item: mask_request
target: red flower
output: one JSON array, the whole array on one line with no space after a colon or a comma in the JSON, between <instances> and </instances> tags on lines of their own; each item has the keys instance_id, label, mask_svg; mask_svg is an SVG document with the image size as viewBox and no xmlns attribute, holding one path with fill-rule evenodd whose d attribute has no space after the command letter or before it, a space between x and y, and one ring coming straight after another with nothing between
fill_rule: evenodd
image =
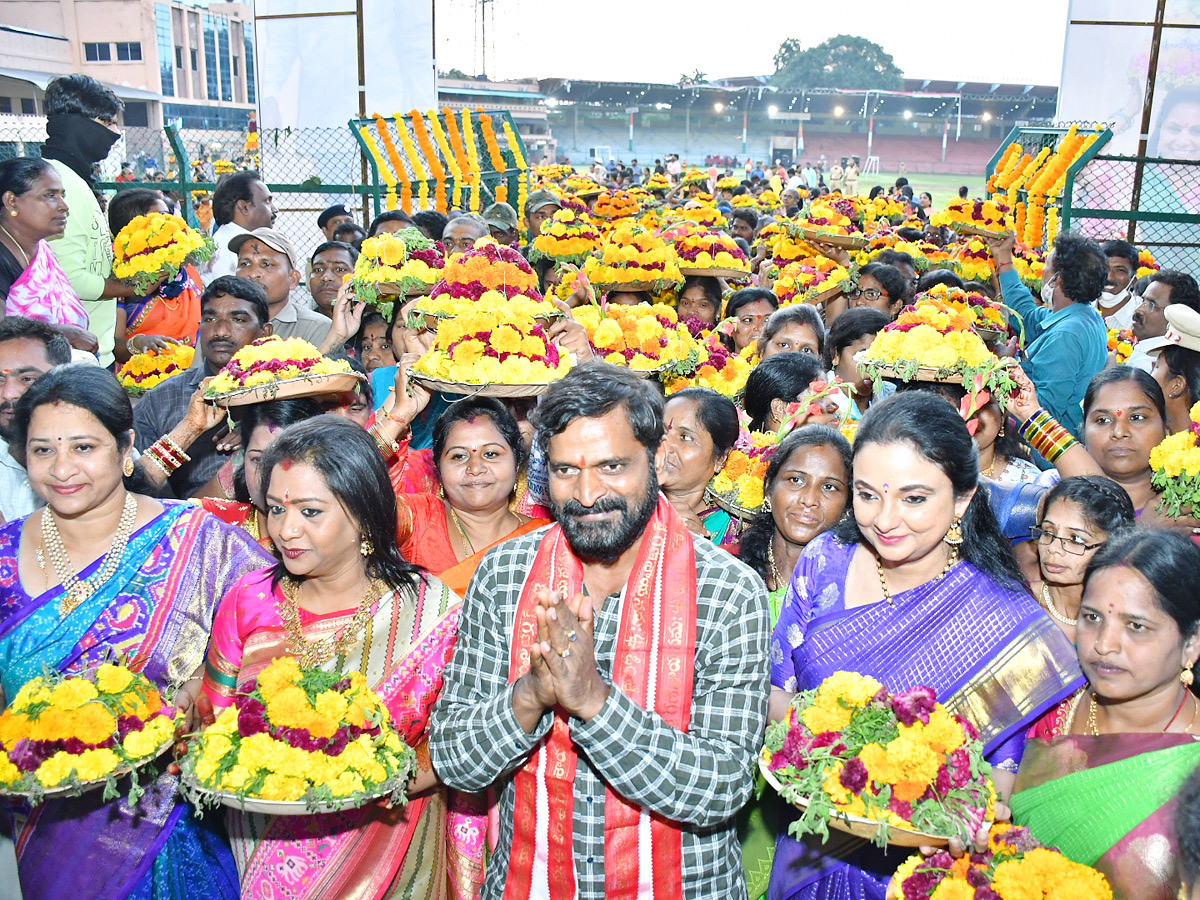
<instances>
[{"instance_id":1,"label":"red flower","mask_svg":"<svg viewBox=\"0 0 1200 900\"><path fill-rule=\"evenodd\" d=\"M924 725L929 723L929 715L934 709L936 702L936 693L930 687L919 685L903 693L893 695L891 701L892 708L900 721L905 725L911 725L919 719Z\"/></svg>"},{"instance_id":2,"label":"red flower","mask_svg":"<svg viewBox=\"0 0 1200 900\"><path fill-rule=\"evenodd\" d=\"M869 772L859 756L854 756L845 764L839 777L840 784L854 794L860 794L865 787L869 778Z\"/></svg>"}]
</instances>

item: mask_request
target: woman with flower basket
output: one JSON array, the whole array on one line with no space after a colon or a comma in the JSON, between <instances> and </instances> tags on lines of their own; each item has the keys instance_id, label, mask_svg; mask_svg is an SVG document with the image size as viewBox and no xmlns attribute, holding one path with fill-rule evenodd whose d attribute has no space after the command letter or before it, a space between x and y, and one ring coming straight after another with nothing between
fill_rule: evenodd
<instances>
[{"instance_id":1,"label":"woman with flower basket","mask_svg":"<svg viewBox=\"0 0 1200 900\"><path fill-rule=\"evenodd\" d=\"M218 710L230 706L236 693L278 656L294 656L302 669L361 672L385 702L401 739L417 750L417 767L405 809L389 809L375 803L317 816L274 816L230 810L227 818L244 896L319 898L476 896L482 879L483 822L481 816L460 812L438 785L425 745L429 711L440 690L442 673L454 646L460 601L441 581L402 559L395 544L396 505L386 471L372 439L361 428L338 417L324 416L287 428L264 453L259 470L270 538L283 554L280 564L245 575L223 599L214 621L203 689Z\"/></svg>"},{"instance_id":2,"label":"woman with flower basket","mask_svg":"<svg viewBox=\"0 0 1200 900\"><path fill-rule=\"evenodd\" d=\"M936 396L915 392L888 398L867 411L855 436L853 462L853 512L831 533L814 538L801 554L772 641L772 719L781 720L795 692L814 689L834 671L860 672L886 684L924 684L937 693L949 711L963 716L979 730L1001 800L1007 796L1027 729L1046 710L1074 691L1082 681L1069 643L1024 588L1014 558L978 486L978 460L970 435L958 412ZM769 896L781 899L850 896L882 900L894 864L858 841L822 847L779 837Z\"/></svg>"},{"instance_id":3,"label":"woman with flower basket","mask_svg":"<svg viewBox=\"0 0 1200 900\"><path fill-rule=\"evenodd\" d=\"M93 366L62 366L39 378L17 405L14 446L24 448L32 487L48 503L45 509L0 527L0 568L9 574L0 589L0 683L8 699L44 669L79 676L115 652L168 697L170 685L183 684L173 701L190 719L210 624L220 596L243 574L260 567L269 559L246 535L187 503L156 500L132 491L132 412L127 395L111 374ZM31 810L14 807L22 889L29 900L119 900L126 897L237 898L236 872L223 836L194 819L175 795L176 778L160 773L136 804L103 802L99 791L71 799L51 799Z\"/></svg>"},{"instance_id":4,"label":"woman with flower basket","mask_svg":"<svg viewBox=\"0 0 1200 900\"><path fill-rule=\"evenodd\" d=\"M1117 900L1172 900L1181 886L1175 863L1177 843L1172 822L1177 791L1200 762L1200 704L1192 690L1193 668L1200 658L1200 605L1194 588L1200 566L1200 550L1183 535L1139 529L1118 536L1097 551L1086 570L1076 635L1079 663L1089 684L1040 718L1030 734L1011 800L1014 821L1077 863L1093 866L1107 876Z\"/></svg>"},{"instance_id":5,"label":"woman with flower basket","mask_svg":"<svg viewBox=\"0 0 1200 900\"><path fill-rule=\"evenodd\" d=\"M664 407L665 455L657 473L660 487L691 532L706 538L719 546L733 539L741 524L725 510L708 502L707 487L714 476L721 471L739 435L738 412L732 401L710 388L688 387L672 395Z\"/></svg>"}]
</instances>

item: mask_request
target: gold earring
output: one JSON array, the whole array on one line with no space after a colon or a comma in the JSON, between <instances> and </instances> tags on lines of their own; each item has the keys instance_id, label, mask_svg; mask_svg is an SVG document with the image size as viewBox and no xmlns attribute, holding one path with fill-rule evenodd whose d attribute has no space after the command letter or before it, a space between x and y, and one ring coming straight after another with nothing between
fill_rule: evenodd
<instances>
[{"instance_id":1,"label":"gold earring","mask_svg":"<svg viewBox=\"0 0 1200 900\"><path fill-rule=\"evenodd\" d=\"M1005 418L1002 416L1000 426L998 431L997 438L1004 437L1005 433Z\"/></svg>"},{"instance_id":2,"label":"gold earring","mask_svg":"<svg viewBox=\"0 0 1200 900\"><path fill-rule=\"evenodd\" d=\"M1180 674L1179 679L1184 686L1190 688L1194 681L1193 668L1193 664L1189 662L1184 664L1184 666Z\"/></svg>"},{"instance_id":3,"label":"gold earring","mask_svg":"<svg viewBox=\"0 0 1200 900\"><path fill-rule=\"evenodd\" d=\"M368 557L373 554L374 550L373 544L368 537L364 536L360 541L360 554L364 557Z\"/></svg>"},{"instance_id":4,"label":"gold earring","mask_svg":"<svg viewBox=\"0 0 1200 900\"><path fill-rule=\"evenodd\" d=\"M443 488L441 483L439 481L436 491L436 496L440 499L444 499L444 493Z\"/></svg>"},{"instance_id":5,"label":"gold earring","mask_svg":"<svg viewBox=\"0 0 1200 900\"><path fill-rule=\"evenodd\" d=\"M129 477L133 475L134 471L134 463L132 457L125 457L122 468L123 473L125 477Z\"/></svg>"},{"instance_id":6,"label":"gold earring","mask_svg":"<svg viewBox=\"0 0 1200 900\"><path fill-rule=\"evenodd\" d=\"M961 517L956 517L943 539L948 545L957 546L963 544L963 537L960 525L960 521Z\"/></svg>"}]
</instances>

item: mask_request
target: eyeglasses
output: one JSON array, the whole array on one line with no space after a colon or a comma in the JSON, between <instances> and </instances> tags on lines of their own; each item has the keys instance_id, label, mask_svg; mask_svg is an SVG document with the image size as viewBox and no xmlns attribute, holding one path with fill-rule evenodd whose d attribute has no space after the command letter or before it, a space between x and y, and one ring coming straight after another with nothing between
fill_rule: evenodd
<instances>
[{"instance_id":1,"label":"eyeglasses","mask_svg":"<svg viewBox=\"0 0 1200 900\"><path fill-rule=\"evenodd\" d=\"M868 301L875 301L887 295L884 292L873 288L864 289L856 288L849 293L850 299L857 299L864 296Z\"/></svg>"},{"instance_id":2,"label":"eyeglasses","mask_svg":"<svg viewBox=\"0 0 1200 900\"><path fill-rule=\"evenodd\" d=\"M1151 297L1142 297L1140 306L1144 306L1148 305L1160 311L1165 310L1170 304L1170 299L1166 304L1160 305L1155 302Z\"/></svg>"},{"instance_id":3,"label":"eyeglasses","mask_svg":"<svg viewBox=\"0 0 1200 900\"><path fill-rule=\"evenodd\" d=\"M1077 535L1066 536L1053 534L1033 525L1030 529L1031 536L1041 546L1049 546L1055 541L1059 542L1065 552L1074 555L1083 555L1085 552L1099 548L1105 542L1100 542L1089 544L1081 537Z\"/></svg>"}]
</instances>

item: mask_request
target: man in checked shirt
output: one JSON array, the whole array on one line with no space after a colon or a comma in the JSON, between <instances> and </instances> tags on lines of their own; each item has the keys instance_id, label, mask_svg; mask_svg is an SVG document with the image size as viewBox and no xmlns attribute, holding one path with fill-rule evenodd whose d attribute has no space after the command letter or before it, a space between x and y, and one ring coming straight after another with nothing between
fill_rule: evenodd
<instances>
[{"instance_id":1,"label":"man in checked shirt","mask_svg":"<svg viewBox=\"0 0 1200 900\"><path fill-rule=\"evenodd\" d=\"M761 745L766 713L769 627L766 589L750 569L703 539L693 537L658 489L654 465L663 452L663 401L657 391L625 369L591 362L576 368L547 391L533 417L538 441L548 460L550 502L558 524L506 542L482 559L466 595L455 652L431 721L430 756L440 779L452 788L475 792L495 785L500 797L500 837L486 875L483 900L619 900L746 897L733 817L750 796L755 756Z\"/></svg>"}]
</instances>

